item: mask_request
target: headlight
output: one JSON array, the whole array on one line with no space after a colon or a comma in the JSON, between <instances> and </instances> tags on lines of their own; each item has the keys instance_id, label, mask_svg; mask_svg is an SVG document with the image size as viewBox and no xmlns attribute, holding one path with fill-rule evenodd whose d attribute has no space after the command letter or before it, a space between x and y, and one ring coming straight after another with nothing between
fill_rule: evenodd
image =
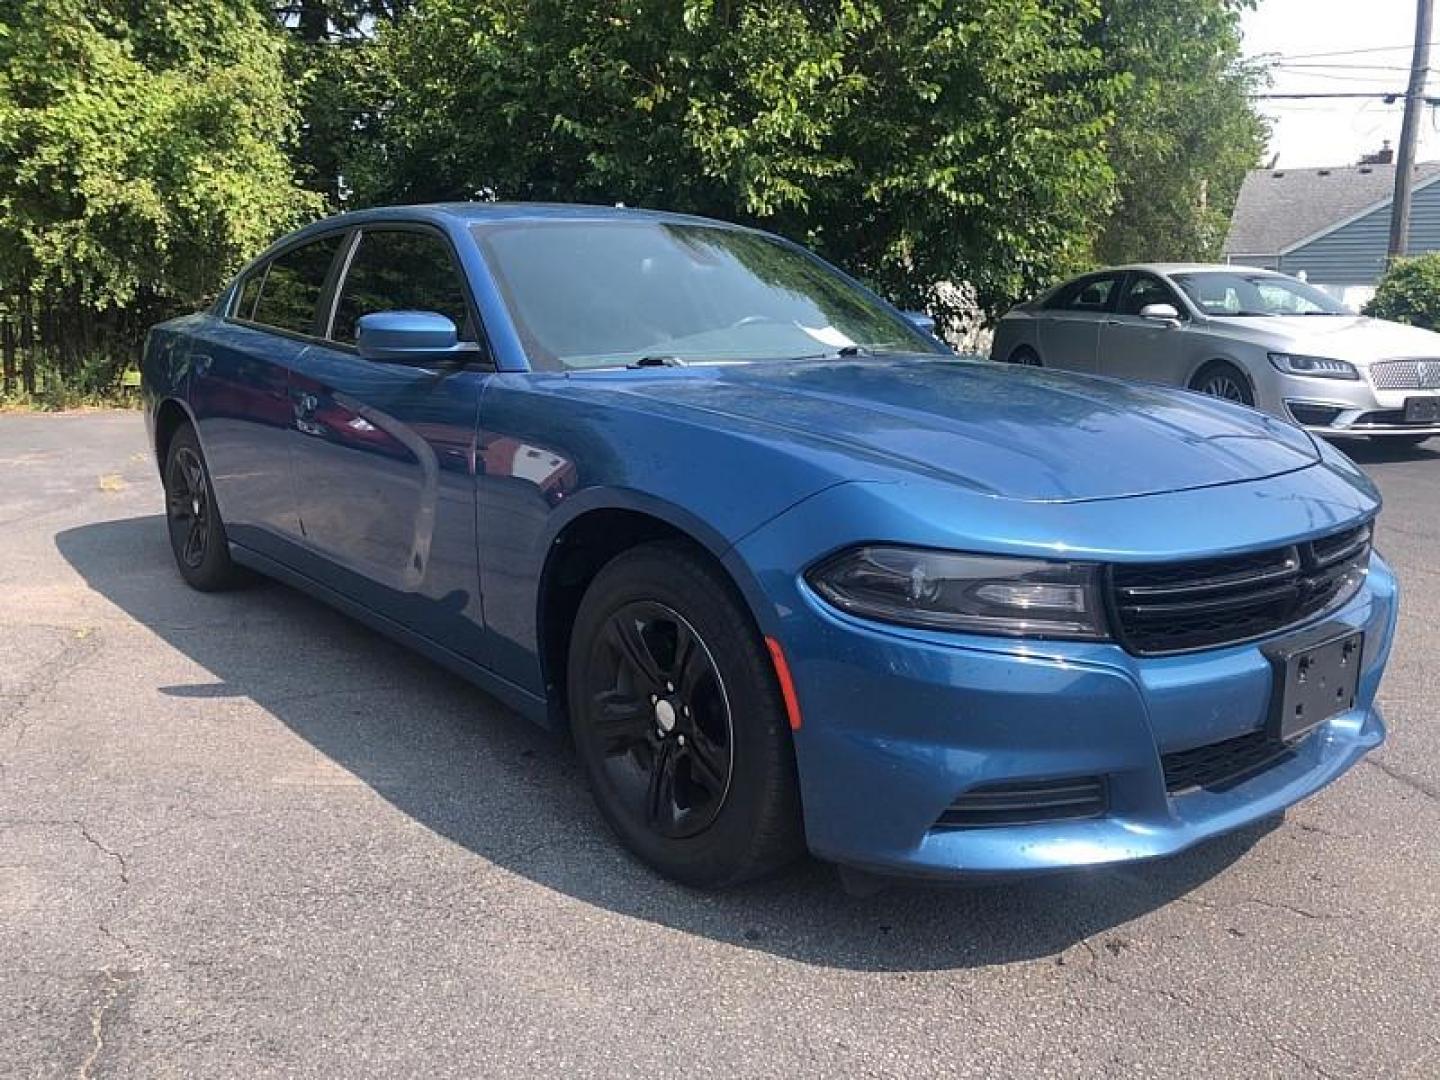
<instances>
[{"instance_id":1,"label":"headlight","mask_svg":"<svg viewBox=\"0 0 1440 1080\"><path fill-rule=\"evenodd\" d=\"M1272 352L1268 354L1270 362L1280 371L1288 374L1309 377L1349 380L1355 380L1359 378L1358 372L1354 366L1342 360Z\"/></svg>"},{"instance_id":2,"label":"headlight","mask_svg":"<svg viewBox=\"0 0 1440 1080\"><path fill-rule=\"evenodd\" d=\"M910 626L1002 635L1094 640L1107 637L1099 581L1099 568L1092 564L964 554L880 545L867 545L846 551L815 566L806 576L812 588L835 607L858 616Z\"/></svg>"}]
</instances>

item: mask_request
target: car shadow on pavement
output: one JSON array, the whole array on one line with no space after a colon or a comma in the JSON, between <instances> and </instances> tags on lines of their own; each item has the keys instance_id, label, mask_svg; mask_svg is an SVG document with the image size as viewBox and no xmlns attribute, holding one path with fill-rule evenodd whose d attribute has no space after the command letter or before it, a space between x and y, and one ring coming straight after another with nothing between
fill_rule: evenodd
<instances>
[{"instance_id":1,"label":"car shadow on pavement","mask_svg":"<svg viewBox=\"0 0 1440 1080\"><path fill-rule=\"evenodd\" d=\"M1387 440L1361 439L1352 438L1335 440L1332 444L1359 464L1417 461L1440 459L1440 435L1418 445L1406 445Z\"/></svg>"},{"instance_id":2,"label":"car shadow on pavement","mask_svg":"<svg viewBox=\"0 0 1440 1080\"><path fill-rule=\"evenodd\" d=\"M842 891L833 869L810 859L769 880L712 895L667 883L623 854L595 811L567 741L539 729L458 678L295 590L272 582L225 594L200 594L187 589L173 569L161 515L80 526L57 535L58 550L88 585L213 677L157 689L179 708L206 709L211 698L249 698L320 753L377 793L398 811L484 860L456 889L505 871L589 904L677 930L818 966L884 971L951 969L1055 956L1057 964L1086 962L1072 947L1185 896L1240 857L1279 820L1267 821L1175 857L1142 865L972 886L897 884L863 899ZM1123 935L1111 934L1105 944L1123 948Z\"/></svg>"}]
</instances>

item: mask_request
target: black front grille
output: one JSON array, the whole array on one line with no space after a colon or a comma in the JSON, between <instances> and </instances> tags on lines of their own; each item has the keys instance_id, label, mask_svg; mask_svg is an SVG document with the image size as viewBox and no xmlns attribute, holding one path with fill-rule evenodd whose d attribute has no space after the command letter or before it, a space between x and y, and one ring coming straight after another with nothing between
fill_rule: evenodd
<instances>
[{"instance_id":1,"label":"black front grille","mask_svg":"<svg viewBox=\"0 0 1440 1080\"><path fill-rule=\"evenodd\" d=\"M1230 557L1162 564L1114 565L1110 571L1110 605L1118 638L1129 651L1143 656L1174 653L1252 640L1319 615L1350 598L1359 586L1370 556L1371 530L1369 523L1309 542Z\"/></svg>"},{"instance_id":2,"label":"black front grille","mask_svg":"<svg viewBox=\"0 0 1440 1080\"><path fill-rule=\"evenodd\" d=\"M1216 743L1161 756L1167 791L1173 795L1199 789L1222 790L1294 756L1295 744L1282 743L1261 730Z\"/></svg>"},{"instance_id":3,"label":"black front grille","mask_svg":"<svg viewBox=\"0 0 1440 1080\"><path fill-rule=\"evenodd\" d=\"M995 783L973 788L957 798L931 828L944 830L1040 823L1098 817L1105 813L1108 805L1105 783L1102 777L1081 777L1054 780Z\"/></svg>"}]
</instances>

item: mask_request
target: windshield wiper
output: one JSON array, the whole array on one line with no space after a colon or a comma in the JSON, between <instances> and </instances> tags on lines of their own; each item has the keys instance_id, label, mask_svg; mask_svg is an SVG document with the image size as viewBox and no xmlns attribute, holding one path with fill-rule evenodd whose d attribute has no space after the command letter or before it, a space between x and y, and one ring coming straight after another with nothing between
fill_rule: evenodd
<instances>
[{"instance_id":1,"label":"windshield wiper","mask_svg":"<svg viewBox=\"0 0 1440 1080\"><path fill-rule=\"evenodd\" d=\"M681 367L686 366L686 361L680 356L665 354L643 356L625 366L631 369L658 367Z\"/></svg>"}]
</instances>

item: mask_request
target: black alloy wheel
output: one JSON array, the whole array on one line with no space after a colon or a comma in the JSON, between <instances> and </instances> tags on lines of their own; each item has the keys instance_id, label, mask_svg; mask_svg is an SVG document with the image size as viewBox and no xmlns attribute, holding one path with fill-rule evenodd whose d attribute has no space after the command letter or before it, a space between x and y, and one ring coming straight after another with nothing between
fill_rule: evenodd
<instances>
[{"instance_id":1,"label":"black alloy wheel","mask_svg":"<svg viewBox=\"0 0 1440 1080\"><path fill-rule=\"evenodd\" d=\"M240 572L231 561L227 536L215 503L214 490L198 440L192 427L185 425L174 433L169 445L163 474L168 532L177 567L188 584L202 592L231 588L242 580Z\"/></svg>"},{"instance_id":2,"label":"black alloy wheel","mask_svg":"<svg viewBox=\"0 0 1440 1080\"><path fill-rule=\"evenodd\" d=\"M610 616L601 632L607 658L592 668L593 713L597 733L605 741L603 763L609 785L625 803L627 810L663 837L674 838L694 836L714 823L729 791L733 766L733 722L724 683L708 648L685 618L664 605L650 601L629 602Z\"/></svg>"},{"instance_id":3,"label":"black alloy wheel","mask_svg":"<svg viewBox=\"0 0 1440 1080\"><path fill-rule=\"evenodd\" d=\"M627 848L665 876L692 886L716 888L760 876L788 862L804 849L792 732L773 662L749 611L723 570L704 552L682 541L661 541L633 547L603 566L586 590L574 619L569 652L566 699L577 753L601 813Z\"/></svg>"},{"instance_id":4,"label":"black alloy wheel","mask_svg":"<svg viewBox=\"0 0 1440 1080\"><path fill-rule=\"evenodd\" d=\"M205 481L204 468L195 450L189 446L179 446L171 457L167 484L167 513L172 545L177 558L184 566L197 571L203 563L211 542L212 519L208 489Z\"/></svg>"}]
</instances>

